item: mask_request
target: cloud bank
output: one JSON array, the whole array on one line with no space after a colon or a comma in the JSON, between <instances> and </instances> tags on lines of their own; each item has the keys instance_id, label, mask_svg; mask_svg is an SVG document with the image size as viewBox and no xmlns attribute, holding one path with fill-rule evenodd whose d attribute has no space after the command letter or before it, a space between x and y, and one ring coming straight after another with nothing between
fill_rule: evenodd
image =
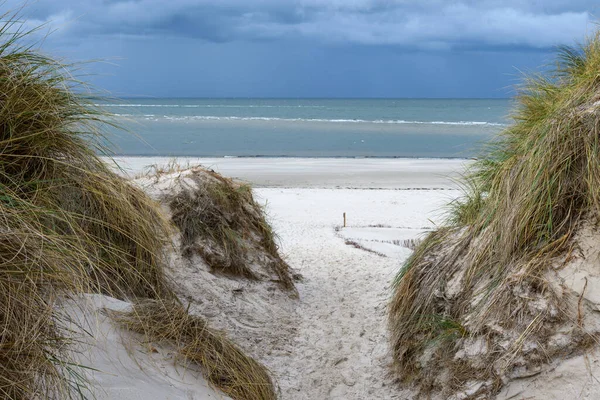
<instances>
[{"instance_id":1,"label":"cloud bank","mask_svg":"<svg viewBox=\"0 0 600 400\"><path fill-rule=\"evenodd\" d=\"M544 49L581 40L595 28L594 15L600 8L596 1L531 0L515 1L482 0L460 1L428 0L417 1L395 0L180 0L79 0L40 0L25 8L23 12L31 24L47 23L50 29L56 29L56 38L64 40L83 40L90 37L109 36L123 36L141 39L150 39L158 37L187 37L212 42L306 40L324 44L353 44L369 46L393 46L418 50L527 48ZM17 6L17 2L9 2L4 7Z\"/></svg>"},{"instance_id":2,"label":"cloud bank","mask_svg":"<svg viewBox=\"0 0 600 400\"><path fill-rule=\"evenodd\" d=\"M30 0L21 13L28 27L47 24L40 34L54 31L43 43L43 50L68 60L104 59L114 62L90 64L90 76L93 83L120 96L255 97L501 97L512 95L510 87L519 81L520 71L535 71L538 66L552 63L554 46L576 44L596 29L595 16L600 16L600 2L595 0L210 0ZM23 0L4 0L3 10L16 10Z\"/></svg>"}]
</instances>

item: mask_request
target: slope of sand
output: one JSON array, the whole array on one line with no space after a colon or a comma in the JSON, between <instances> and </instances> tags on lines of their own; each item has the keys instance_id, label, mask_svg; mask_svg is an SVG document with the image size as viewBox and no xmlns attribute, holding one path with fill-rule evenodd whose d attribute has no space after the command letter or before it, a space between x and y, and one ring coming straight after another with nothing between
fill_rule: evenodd
<instances>
[{"instance_id":1,"label":"slope of sand","mask_svg":"<svg viewBox=\"0 0 600 400\"><path fill-rule=\"evenodd\" d=\"M260 285L248 283L234 293L229 289L217 295L222 313L203 306L197 309L215 326L224 329L232 339L269 368L280 386L282 399L404 399L409 393L399 390L388 377L389 354L386 327L386 308L392 279L411 250L391 242L419 238L441 218L440 207L458 194L453 182L444 176L455 174L465 161L447 160L407 160L225 159L225 165L215 165L212 160L200 160L203 165L211 165L220 172L244 178L259 187L254 190L257 200L265 205L268 218L281 241L281 252L289 263L305 279L298 283L299 299L289 301L264 293ZM200 301L218 287L225 288L232 285L206 284L194 278L194 266L183 267L176 279L184 277L188 297ZM136 159L120 160L132 175L143 170L144 163L165 163L169 160ZM297 187L274 187L274 176L279 175ZM279 307L269 307L263 302L270 297ZM342 228L344 211L347 217L347 228ZM357 248L346 241L358 242L364 249ZM236 315L235 308L243 309L243 315Z\"/></svg>"},{"instance_id":2,"label":"slope of sand","mask_svg":"<svg viewBox=\"0 0 600 400\"><path fill-rule=\"evenodd\" d=\"M443 206L460 194L452 180L464 166L464 160L369 160L269 159L202 159L194 160L229 175L244 179L255 185L255 195L265 206L268 217L281 241L281 252L292 267L304 277L297 285L300 299L296 300L271 295L255 284L214 283L194 280L194 265L190 265L173 278L184 280L191 299L196 302L205 300L207 287L225 292L214 293L215 307L198 306L209 311L205 316L216 326L227 330L229 337L270 369L280 388L281 399L411 399L414 393L395 384L390 377L386 309L394 276L412 251L402 245L406 240L419 238L441 221ZM100 346L113 352L91 365L109 373L95 376L96 382L105 389L106 398L142 399L219 398L196 374L185 373L181 378L168 360L168 350L158 349L165 357L143 354L144 371L140 372L123 356L126 352L118 337L110 333ZM499 399L545 398L552 399L572 398L593 399L600 393L600 381L595 376L600 367L600 357L591 353L568 359L510 383L498 394ZM150 164L165 164L168 159L120 159L130 176L137 174ZM101 320L101 332L112 329ZM275 308L264 302L270 299L278 304ZM347 217L347 228L342 227L344 211ZM145 349L138 347L135 351L144 353Z\"/></svg>"},{"instance_id":3,"label":"slope of sand","mask_svg":"<svg viewBox=\"0 0 600 400\"><path fill-rule=\"evenodd\" d=\"M83 370L93 389L93 398L100 400L110 400L114 399L127 400L165 399L174 400L226 400L230 398L211 388L199 371L195 371L191 368L185 369L175 363L172 349L160 346L142 346L137 335L117 328L101 309L120 311L128 309L131 304L102 295L88 295L66 305L65 310L73 320L72 330L82 339L77 344L78 353L74 354L77 363L87 367Z\"/></svg>"}]
</instances>

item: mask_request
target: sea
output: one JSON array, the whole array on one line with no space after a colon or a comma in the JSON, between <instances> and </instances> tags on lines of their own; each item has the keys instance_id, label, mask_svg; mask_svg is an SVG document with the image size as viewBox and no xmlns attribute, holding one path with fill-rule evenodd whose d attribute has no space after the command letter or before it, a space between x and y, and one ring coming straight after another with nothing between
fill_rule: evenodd
<instances>
[{"instance_id":1,"label":"sea","mask_svg":"<svg viewBox=\"0 0 600 400\"><path fill-rule=\"evenodd\" d=\"M98 104L114 116L114 120L122 129L110 128L106 135L116 155L132 156L265 157L364 157L469 158L479 155L483 144L497 136L510 122L508 115L512 102L507 99L315 99L201 98L145 98L103 101Z\"/></svg>"}]
</instances>

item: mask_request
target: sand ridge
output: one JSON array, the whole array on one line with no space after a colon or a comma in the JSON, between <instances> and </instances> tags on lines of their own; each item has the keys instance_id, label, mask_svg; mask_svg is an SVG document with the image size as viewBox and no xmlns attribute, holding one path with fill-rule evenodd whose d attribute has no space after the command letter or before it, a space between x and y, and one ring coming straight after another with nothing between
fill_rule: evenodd
<instances>
[{"instance_id":1,"label":"sand ridge","mask_svg":"<svg viewBox=\"0 0 600 400\"><path fill-rule=\"evenodd\" d=\"M394 382L389 373L391 360L387 327L387 306L391 292L391 283L403 262L412 252L392 242L420 238L443 220L444 205L461 194L450 182L444 190L421 190L424 182L417 174L409 190L353 188L338 188L330 179L332 175L342 176L343 170L331 170L321 180L330 188L298 187L294 188L260 187L254 189L255 198L266 207L267 218L280 238L281 252L286 260L303 279L297 283L299 299L278 295L262 283L239 282L220 279L202 270L201 261L195 260L176 270L172 278L180 282L195 310L217 327L225 330L230 338L269 369L279 385L280 398L285 400L332 399L414 399L415 392ZM595 377L600 362L596 353L590 353L557 362L535 375L509 382L498 395L499 399L541 398L558 399L568 395L574 398L593 399L599 391L600 383ZM342 228L344 211L347 216L347 228ZM466 392L453 398L458 399L469 398ZM347 244L348 240L359 244L363 249Z\"/></svg>"}]
</instances>

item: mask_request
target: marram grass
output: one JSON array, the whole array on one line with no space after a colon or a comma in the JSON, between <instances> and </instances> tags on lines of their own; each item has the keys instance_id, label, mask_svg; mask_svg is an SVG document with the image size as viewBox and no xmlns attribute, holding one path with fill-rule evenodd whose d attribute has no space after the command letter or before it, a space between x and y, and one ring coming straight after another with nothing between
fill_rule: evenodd
<instances>
[{"instance_id":1,"label":"marram grass","mask_svg":"<svg viewBox=\"0 0 600 400\"><path fill-rule=\"evenodd\" d=\"M252 252L263 251L272 258L263 261L267 269L275 275L283 288L291 291L295 290L290 267L279 255L275 235L265 218L263 209L253 198L251 187L234 181L211 171L202 169L200 176L190 175L197 183L197 190L183 190L170 198L168 202L172 215L172 220L182 234L182 252L187 255L199 253L213 270L226 274L254 279L258 279L250 265ZM197 243L199 237L205 242L199 247Z\"/></svg>"},{"instance_id":2,"label":"marram grass","mask_svg":"<svg viewBox=\"0 0 600 400\"><path fill-rule=\"evenodd\" d=\"M456 332L465 337L486 336L491 346L495 345L493 335L486 324L491 320L504 322L503 329L523 329L523 336L542 335L542 326L574 315L545 313L535 315L522 311L524 300L512 293L519 285L559 303L545 284L543 276L552 258L565 253L580 220L598 218L600 210L600 34L595 34L581 49L561 48L553 74L526 79L517 96L517 105L512 114L513 124L502 132L500 139L491 144L486 155L476 162L464 179L465 196L451 205L450 217L446 226L431 234L404 265L396 280L389 312L389 321L395 365L400 377L418 382L423 390L429 390L421 355L446 329L439 324L432 324L431 315L460 327ZM464 272L459 293L450 300L443 300L440 290L460 271ZM498 349L488 361L490 366L501 361L508 365L521 353L512 347L508 350ZM446 345L444 350L435 354L439 365L451 366L454 355L451 345ZM475 377L461 377L461 370L449 368L456 381ZM490 368L480 379L494 379Z\"/></svg>"},{"instance_id":3,"label":"marram grass","mask_svg":"<svg viewBox=\"0 0 600 400\"><path fill-rule=\"evenodd\" d=\"M98 154L105 154L101 129L109 118L85 96L86 86L71 77L72 68L39 53L35 48L20 45L29 40L14 16L4 15L1 19L6 21L0 28L0 398L14 400L83 397L92 392L78 368L70 363L67 350L72 339L59 310L61 298L78 293L102 293L123 299L144 298L167 302L175 301L163 271L165 260L164 250L171 229L156 205L144 193L116 174L98 158ZM231 381L225 378L230 374L242 375L249 370L235 370L243 361L252 366L258 393L273 390L271 381L258 364L238 351L236 364L220 364L220 351L233 345L220 336L212 336L193 329L186 336L194 346L194 360L212 356L216 372L210 379L216 386L227 391ZM187 316L194 326L203 324L198 318ZM199 343L204 339L212 341L203 348ZM218 373L226 374L221 381Z\"/></svg>"},{"instance_id":4,"label":"marram grass","mask_svg":"<svg viewBox=\"0 0 600 400\"><path fill-rule=\"evenodd\" d=\"M111 312L112 318L123 327L143 335L145 343L159 343L166 342L175 346L178 355L182 362L193 362L200 366L204 376L211 384L222 389L224 393L234 399L241 400L273 400L277 398L274 386L265 367L246 355L242 350L225 338L223 334L208 327L205 321L199 317L190 315L180 303L173 301L147 300L135 303L131 311L123 312Z\"/></svg>"}]
</instances>

